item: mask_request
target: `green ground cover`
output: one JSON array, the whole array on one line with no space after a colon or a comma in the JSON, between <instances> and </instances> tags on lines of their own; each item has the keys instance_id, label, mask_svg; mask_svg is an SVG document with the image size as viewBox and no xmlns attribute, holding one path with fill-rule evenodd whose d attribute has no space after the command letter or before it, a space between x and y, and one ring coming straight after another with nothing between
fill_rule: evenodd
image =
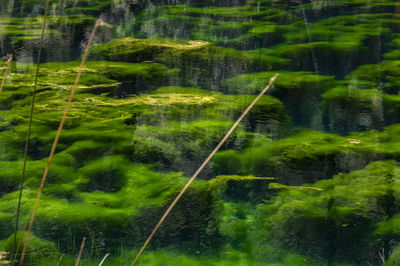
<instances>
[{"instance_id":1,"label":"green ground cover","mask_svg":"<svg viewBox=\"0 0 400 266\"><path fill-rule=\"evenodd\" d=\"M77 73L84 45L97 17L102 13L110 27L100 27L89 55L48 176L28 250L27 265L56 265L62 255L61 265L74 265L82 237L88 237L81 265L97 265L106 253L112 253L104 265L129 265L156 222L194 171L209 154L230 127L277 71L280 75L273 87L255 106L178 204L155 237L141 263L149 265L398 265L400 233L399 180L400 142L399 53L399 3L387 0L307 1L236 0L213 1L80 1L52 0L39 78L22 203L18 241L23 241L23 226L28 220L51 145ZM28 124L37 52L41 30L43 1L29 0L0 5L0 54L14 53L15 58L0 98L0 251L11 251L26 132ZM5 70L3 58L0 63L0 78Z\"/></svg>"}]
</instances>

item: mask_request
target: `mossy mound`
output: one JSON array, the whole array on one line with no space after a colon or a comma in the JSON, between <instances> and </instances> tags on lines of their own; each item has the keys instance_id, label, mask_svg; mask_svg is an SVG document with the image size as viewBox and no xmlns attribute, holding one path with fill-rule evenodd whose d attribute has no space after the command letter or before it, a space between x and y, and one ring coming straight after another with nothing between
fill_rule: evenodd
<instances>
[{"instance_id":1,"label":"mossy mound","mask_svg":"<svg viewBox=\"0 0 400 266\"><path fill-rule=\"evenodd\" d=\"M174 6L170 5L153 8L148 10L142 14L141 22L137 26L143 36L163 38L197 39L207 41L211 41L221 46L247 50L265 47L284 41L283 35L286 29L279 25L286 24L290 21L293 22L297 18L282 10L271 8L246 6L217 8L216 7L200 8L195 8L187 6Z\"/></svg>"},{"instance_id":2,"label":"mossy mound","mask_svg":"<svg viewBox=\"0 0 400 266\"><path fill-rule=\"evenodd\" d=\"M45 259L48 261L55 260L57 256L57 249L55 243L41 239L36 236L32 234L28 243L26 250L26 256L25 260L29 262L29 264L34 264ZM14 242L14 234L6 239L0 241L0 246L1 250L8 250L8 251L12 250ZM16 239L19 250L21 250L23 246L24 242L26 238L26 232L17 232ZM17 255L16 261L19 261L19 257ZM1 262L3 262L3 257ZM9 263L4 263L6 265Z\"/></svg>"},{"instance_id":3,"label":"mossy mound","mask_svg":"<svg viewBox=\"0 0 400 266\"><path fill-rule=\"evenodd\" d=\"M390 244L397 239L396 235L390 234L383 237L379 233L379 224L393 217L399 212L398 199L399 167L395 161L385 161L372 163L362 170L356 171L346 175L341 174L332 179L319 182L311 186L319 189L284 190L267 204L260 205L259 209L258 226L263 232L259 238L261 242L269 240L280 246L287 247L317 256L326 258L330 261L345 261L355 263L360 263L365 260L379 261L379 252L382 248L389 250ZM358 253L359 262L353 255Z\"/></svg>"},{"instance_id":4,"label":"mossy mound","mask_svg":"<svg viewBox=\"0 0 400 266\"><path fill-rule=\"evenodd\" d=\"M233 122L254 99L253 95L227 95L194 88L170 86L154 89L167 74L167 68L160 64L151 62L135 63L118 63L106 61L90 61L86 65L53 160L34 227L34 234L45 240L62 242L61 250L71 252L84 236L93 238L94 245L100 249L115 249L121 245L131 246L140 244L151 230L155 219L161 215L186 180L180 173L161 174L153 170L192 172L211 151L226 132ZM60 63L44 63L41 68L31 137L22 208L22 220L27 220L58 124L78 69L77 62ZM16 190L21 171L24 140L28 121L33 65L17 63L13 67L11 77L0 97L4 99L1 113L2 129L1 133L4 170L0 177L5 185L1 189L1 226L4 230L3 239L12 233L13 213L18 196ZM199 250L210 252L208 248L211 244L217 249L220 200L217 191L205 181L199 181L190 189L159 233L160 238L154 242L155 247L183 248L191 252ZM261 132L277 136L283 131L288 119L279 100L270 96L263 96L244 122L245 126L236 131L227 143L226 148L243 149L254 137L267 138ZM121 90L121 84L135 79L139 80L130 88L151 91L147 94L131 95L129 90ZM140 89L140 80L148 86ZM208 170L202 177L208 177ZM147 164L141 166L135 163Z\"/></svg>"},{"instance_id":5,"label":"mossy mound","mask_svg":"<svg viewBox=\"0 0 400 266\"><path fill-rule=\"evenodd\" d=\"M274 55L289 60L289 69L293 71L310 71L326 75L335 75L342 77L350 71L354 69L360 64L365 64L370 62L367 54L367 49L358 43L348 42L335 42L322 41L316 42L294 44L282 44L269 48L265 48L261 50L254 50L253 53L267 55Z\"/></svg>"},{"instance_id":6,"label":"mossy mound","mask_svg":"<svg viewBox=\"0 0 400 266\"><path fill-rule=\"evenodd\" d=\"M260 70L274 69L285 64L285 60L272 56L258 56L233 49L219 47L205 41L185 41L150 39L123 38L125 39L115 39L108 43L94 46L91 52L90 58L98 60L112 60L130 62L139 62L150 60L164 64L170 68L180 68L178 84L183 84L202 88L210 90L217 90L220 86L221 80L232 76L236 74Z\"/></svg>"},{"instance_id":7,"label":"mossy mound","mask_svg":"<svg viewBox=\"0 0 400 266\"><path fill-rule=\"evenodd\" d=\"M398 94L399 92L398 88L399 84L398 78L400 77L400 60L388 60L374 65L365 65L361 66L349 75L348 78L354 80L359 81L360 85L369 86L369 88L380 88L384 92L388 94Z\"/></svg>"},{"instance_id":8,"label":"mossy mound","mask_svg":"<svg viewBox=\"0 0 400 266\"><path fill-rule=\"evenodd\" d=\"M90 16L82 15L61 15L48 17L47 26L44 37L44 42L42 56L42 61L69 61L74 60L80 56L82 51L81 41L86 39L86 36L92 29L96 20L97 19ZM37 52L39 47L43 21L43 17L37 17L25 17L21 18L9 17L2 17L0 20L0 27L2 30L1 36L3 41L0 46L0 54L4 56L8 53L14 53L14 58L21 62L37 62ZM100 27L97 35L99 39L115 35L113 28L104 27Z\"/></svg>"},{"instance_id":9,"label":"mossy mound","mask_svg":"<svg viewBox=\"0 0 400 266\"><path fill-rule=\"evenodd\" d=\"M395 147L396 143L400 140L396 137L399 125L397 124L386 128L383 132L372 131L364 133L354 133L351 135L343 137L337 135L314 131L303 131L293 136L271 142L265 140L259 141L255 140L251 146L240 153L236 151L228 150L217 153L212 164L212 170L215 175L232 174L263 176L272 176L278 178L278 182L289 185L300 185L306 183L312 183L321 179L331 178L335 174L342 172L348 172L363 168L369 163L376 160L389 159L398 159L399 154Z\"/></svg>"},{"instance_id":10,"label":"mossy mound","mask_svg":"<svg viewBox=\"0 0 400 266\"><path fill-rule=\"evenodd\" d=\"M99 16L101 13L109 10L113 2L109 0L97 0L93 1L81 0L76 1L70 0L56 0L52 2L55 14L86 14L90 15ZM15 15L21 16L38 15L43 14L45 6L43 2L37 0L33 0L25 1L18 0L14 1L12 6L10 6L11 12Z\"/></svg>"},{"instance_id":11,"label":"mossy mound","mask_svg":"<svg viewBox=\"0 0 400 266\"><path fill-rule=\"evenodd\" d=\"M254 203L259 203L269 196L268 193L269 193L268 188L269 184L275 180L275 178L267 177L241 176L218 176L211 180L212 185L218 187L221 191L224 196L223 196L226 200L237 201L246 201Z\"/></svg>"},{"instance_id":12,"label":"mossy mound","mask_svg":"<svg viewBox=\"0 0 400 266\"><path fill-rule=\"evenodd\" d=\"M92 61L85 64L78 87L79 93L90 93L98 95L103 94L120 98L130 94L146 92L156 88L165 83L169 75L168 69L164 66L153 62L133 63L123 63L104 61ZM56 63L45 63L41 65L40 75L38 81L38 93L42 93L41 97L47 97L51 98L54 93L64 94L73 87L74 82L79 69L79 62L73 61L74 62ZM17 63L13 65L9 80L6 83L1 96L2 101L0 108L7 109L11 108L11 102L22 100L20 105L24 104L24 100L31 92L33 84L30 83L34 75L34 65ZM48 102L48 107L54 106L54 100L52 104Z\"/></svg>"},{"instance_id":13,"label":"mossy mound","mask_svg":"<svg viewBox=\"0 0 400 266\"><path fill-rule=\"evenodd\" d=\"M376 89L359 89L351 85L346 87L344 86L333 88L327 91L322 95L327 111L327 128L333 132L336 132L343 135L356 131L366 131L374 129L382 130L384 125L384 114L382 96L381 92Z\"/></svg>"},{"instance_id":14,"label":"mossy mound","mask_svg":"<svg viewBox=\"0 0 400 266\"><path fill-rule=\"evenodd\" d=\"M278 71L279 77L274 84L272 89L268 93L278 98L283 102L288 113L291 117L293 122L297 125L317 129L322 129L322 112L321 99L320 95L329 88L334 86L335 82L332 76L328 76L316 75L309 72L294 72ZM249 94L255 93L260 91L268 84L269 80L274 74L274 72L262 72L258 73L244 74L226 80L227 91L230 93Z\"/></svg>"},{"instance_id":15,"label":"mossy mound","mask_svg":"<svg viewBox=\"0 0 400 266\"><path fill-rule=\"evenodd\" d=\"M160 174L138 165L126 166L119 171L127 170L124 174L126 180L119 190L113 193L105 191L104 183L98 185L99 190L89 193L81 191L79 183L88 176L92 180L93 171L99 171L106 166L100 165L94 170L94 164L83 167L81 172L84 177L75 176L76 180L64 185L70 185L70 191L74 194L74 198L69 200L62 200L50 195L60 193L64 186L48 184L43 195L33 231L39 237L56 242L60 241L63 250L70 251L80 243L72 243L73 238L93 237L97 248L116 248L122 244L129 246L140 244L153 228L155 219L158 219L186 180L179 174ZM218 236L217 220L218 199L214 197L213 189L204 181L198 181L187 193L159 232L159 239L153 243L157 246L167 246L174 242L180 247L183 242L187 249L200 249L206 247L211 235ZM3 196L0 208L5 219L11 226L14 220L12 216L8 217L7 213L13 213L16 202L16 192ZM35 194L34 190L25 190L22 207L23 220L28 219L29 211L32 206ZM9 228L4 234L11 233ZM92 168L89 174L87 168ZM102 179L107 178L103 174Z\"/></svg>"}]
</instances>

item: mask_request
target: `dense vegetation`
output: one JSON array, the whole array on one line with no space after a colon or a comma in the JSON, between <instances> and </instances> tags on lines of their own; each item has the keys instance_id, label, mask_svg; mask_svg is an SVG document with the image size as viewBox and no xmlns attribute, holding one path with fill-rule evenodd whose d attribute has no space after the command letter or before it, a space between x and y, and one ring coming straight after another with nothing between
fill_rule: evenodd
<instances>
[{"instance_id":1,"label":"dense vegetation","mask_svg":"<svg viewBox=\"0 0 400 266\"><path fill-rule=\"evenodd\" d=\"M16 238L22 242L24 224L28 221L55 133L78 71L80 58L96 19L102 14L110 27L99 27L86 64L53 161L40 203L28 250L27 265L55 265L62 255L61 265L74 265L82 238L88 237L81 265L97 265L106 253L112 253L103 265L128 265L162 214L191 175L216 145L236 119L276 73L280 75L273 88L258 103L184 196L156 235L143 259L144 265L400 265L400 70L400 3L389 0L299 0L184 0L123 1L117 0L52 0L40 68L26 176L23 192L20 229ZM0 252L12 250L18 193L30 108L45 2L37 0L0 1L0 54L13 53L15 58L0 98ZM0 76L7 69L3 59Z\"/></svg>"}]
</instances>

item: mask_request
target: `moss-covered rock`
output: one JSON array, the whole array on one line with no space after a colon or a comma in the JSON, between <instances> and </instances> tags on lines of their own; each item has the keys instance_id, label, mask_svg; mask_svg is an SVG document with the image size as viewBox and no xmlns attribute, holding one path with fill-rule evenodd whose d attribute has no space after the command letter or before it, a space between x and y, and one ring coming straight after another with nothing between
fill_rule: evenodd
<instances>
[{"instance_id":1,"label":"moss-covered rock","mask_svg":"<svg viewBox=\"0 0 400 266\"><path fill-rule=\"evenodd\" d=\"M399 84L398 79L400 76L400 61L396 60L389 60L373 65L363 65L358 68L347 77L354 81L359 83L359 85L368 88L379 88L384 92L390 94L398 94L399 90L398 89Z\"/></svg>"},{"instance_id":2,"label":"moss-covered rock","mask_svg":"<svg viewBox=\"0 0 400 266\"><path fill-rule=\"evenodd\" d=\"M384 239L375 233L377 226L399 212L397 196L399 177L399 168L395 162L389 161L372 163L364 169L345 175L341 174L332 179L319 182L311 186L319 189L285 190L267 204L260 206L259 211L258 226L264 233L259 235L260 242L268 241L280 246L287 247L317 256L325 257L330 261L344 261L356 263L361 263L366 260L379 262L379 253L382 249L389 250L392 242L397 238L393 234Z\"/></svg>"},{"instance_id":3,"label":"moss-covered rock","mask_svg":"<svg viewBox=\"0 0 400 266\"><path fill-rule=\"evenodd\" d=\"M82 49L81 42L87 38L86 36L92 29L96 19L90 16L80 15L63 15L58 16L53 16L49 17L47 30L45 32L42 56L42 61L70 61L76 59L81 55ZM8 17L2 17L0 20L0 27L2 30L1 36L3 41L0 47L0 54L5 55L8 53L14 53L14 58L21 62L37 62L37 52L39 47L43 21L43 17L39 16L37 17L26 17L22 18ZM100 27L96 38L101 39L109 38L115 34L113 28L104 27Z\"/></svg>"},{"instance_id":4,"label":"moss-covered rock","mask_svg":"<svg viewBox=\"0 0 400 266\"><path fill-rule=\"evenodd\" d=\"M171 68L178 68L181 70L179 74L180 84L182 84L199 87L210 90L218 90L223 79L246 72L272 69L285 64L285 60L272 56L260 56L231 49L216 46L206 41L185 41L150 39L125 38L123 39L115 39L108 43L94 46L91 52L91 58L99 60L111 60L131 62L139 62L150 60L164 64Z\"/></svg>"},{"instance_id":5,"label":"moss-covered rock","mask_svg":"<svg viewBox=\"0 0 400 266\"><path fill-rule=\"evenodd\" d=\"M321 94L335 84L332 76L325 76L317 75L307 72L287 72L279 71L279 77L274 84L272 89L267 93L276 97L282 101L288 113L291 117L293 122L297 125L317 129L323 129L322 118ZM229 93L252 94L260 91L268 84L269 80L274 74L274 72L262 72L258 73L244 74L229 79L225 82Z\"/></svg>"},{"instance_id":6,"label":"moss-covered rock","mask_svg":"<svg viewBox=\"0 0 400 266\"><path fill-rule=\"evenodd\" d=\"M269 184L275 180L275 178L269 177L240 176L218 176L210 181L213 185L219 188L224 196L222 196L228 200L237 201L237 200L244 201L248 201L252 203L258 203L262 201L269 196L268 193L269 193L268 188Z\"/></svg>"},{"instance_id":7,"label":"moss-covered rock","mask_svg":"<svg viewBox=\"0 0 400 266\"><path fill-rule=\"evenodd\" d=\"M313 131L303 131L293 136L275 141L256 141L242 152L232 151L222 151L216 154L212 164L212 170L215 175L224 175L225 172L232 175L238 174L243 175L266 176L272 176L278 178L278 182L288 185L300 185L306 183L312 183L321 179L331 178L335 174L342 172L348 172L363 168L369 163L376 160L389 159L399 159L399 153L395 147L399 140L396 135L398 130L398 125L392 125L382 132L371 131L364 133L357 133L344 137L333 134Z\"/></svg>"},{"instance_id":8,"label":"moss-covered rock","mask_svg":"<svg viewBox=\"0 0 400 266\"><path fill-rule=\"evenodd\" d=\"M97 0L93 1L81 0L76 1L66 0L56 0L52 2L52 6L57 14L88 14L96 16L99 16L101 12L107 11L110 8L113 1L107 0ZM21 0L17 0L13 2L12 10L12 14L20 16L33 15L39 15L44 13L45 6L43 2L36 0L23 1Z\"/></svg>"},{"instance_id":9,"label":"moss-covered rock","mask_svg":"<svg viewBox=\"0 0 400 266\"><path fill-rule=\"evenodd\" d=\"M25 261L29 261L30 264L38 264L42 263L56 259L57 249L55 243L39 238L32 234L28 243L26 250L26 254ZM0 248L3 250L8 250L8 251L12 250L14 241L14 235L12 235L6 239L0 241ZM17 239L17 245L21 251L22 248L26 237L26 232L17 232L16 241ZM19 261L19 254L15 260Z\"/></svg>"},{"instance_id":10,"label":"moss-covered rock","mask_svg":"<svg viewBox=\"0 0 400 266\"><path fill-rule=\"evenodd\" d=\"M346 87L344 86L333 88L327 91L322 95L327 111L327 126L330 131L343 135L356 131L366 131L374 129L383 130L384 122L384 112L383 108L382 95L380 91L376 89L359 89L351 85Z\"/></svg>"},{"instance_id":11,"label":"moss-covered rock","mask_svg":"<svg viewBox=\"0 0 400 266\"><path fill-rule=\"evenodd\" d=\"M229 8L196 8L184 6L163 6L158 8L149 9L142 15L141 19L143 22L140 26L140 30L144 36L155 38L170 38L191 39L211 41L220 46L249 50L269 46L284 41L283 34L286 29L279 24L285 24L285 17L289 21L297 19L287 12L278 9L270 8L241 7Z\"/></svg>"},{"instance_id":12,"label":"moss-covered rock","mask_svg":"<svg viewBox=\"0 0 400 266\"><path fill-rule=\"evenodd\" d=\"M186 180L179 174L160 174L152 171L140 165L124 166L128 170L123 174L127 181L114 193L106 192L104 182L98 185L98 191L90 192L80 192L79 186L75 191L76 197L70 201L57 199L48 194L58 195L54 191L60 191L64 187L48 185L42 198L34 227L34 233L42 238L53 241L60 241L62 250L71 250L80 243L72 240L91 236L97 249L116 248L122 244L131 246L142 242L155 224L154 222L170 203ZM218 235L218 200L213 188L204 181L199 181L191 187L176 208L159 233L159 237L154 243L161 246L167 246L174 241L191 249L205 249L208 245ZM14 218L9 217L13 212L17 200L16 193L3 196L1 207L2 213L2 228L5 229L3 236L11 233ZM33 190L25 190L22 207L23 220L28 217L35 194ZM99 182L92 176L94 165L89 165L82 168L82 175L93 182ZM88 173L90 167L92 172ZM107 176L103 175L103 179Z\"/></svg>"}]
</instances>

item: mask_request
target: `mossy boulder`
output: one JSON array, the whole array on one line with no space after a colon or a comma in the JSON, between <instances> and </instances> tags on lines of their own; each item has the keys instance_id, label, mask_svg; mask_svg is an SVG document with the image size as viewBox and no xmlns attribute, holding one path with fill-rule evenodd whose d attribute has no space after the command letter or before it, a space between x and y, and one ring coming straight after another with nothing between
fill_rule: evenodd
<instances>
[{"instance_id":1,"label":"mossy boulder","mask_svg":"<svg viewBox=\"0 0 400 266\"><path fill-rule=\"evenodd\" d=\"M366 54L366 48L357 43L349 42L343 42L337 43L325 41L305 43L286 45L288 44L282 44L269 48L265 48L261 51L254 50L254 53L269 55L275 55L289 60L290 71L310 71L327 75L335 75L342 77L350 71L354 69L360 64L365 64L369 62L369 58Z\"/></svg>"},{"instance_id":2,"label":"mossy boulder","mask_svg":"<svg viewBox=\"0 0 400 266\"><path fill-rule=\"evenodd\" d=\"M55 243L42 239L32 234L29 239L28 245L27 245L25 257L25 261L29 261L30 264L39 264L44 262L47 257L47 261L54 260L56 259L57 249ZM0 241L0 247L2 251L10 251L13 249L14 239L14 234L6 239ZM17 245L21 251L25 241L26 237L26 232L17 232L15 237ZM18 263L20 255L17 255L16 260Z\"/></svg>"},{"instance_id":3,"label":"mossy boulder","mask_svg":"<svg viewBox=\"0 0 400 266\"><path fill-rule=\"evenodd\" d=\"M156 173L143 166L132 165L124 175L126 181L118 191L106 193L103 185L98 191L83 192L79 185L75 190L75 199L60 199L52 195L57 195L53 190L63 190L62 186L47 186L44 191L33 230L35 234L43 239L54 241L60 241L62 250L69 251L77 247L82 237L91 237L94 245L99 249L111 249L119 247L122 243L129 246L141 244L155 225L156 221L182 187L186 179L177 173L167 174ZM219 201L213 188L205 181L198 181L189 189L159 232L159 238L153 243L157 246L171 246L171 243L181 243L173 246L181 246L193 250L206 249L212 240L214 243L218 233L218 211ZM17 198L15 192L4 196L0 207L2 212L4 235L11 234L12 226L6 229L7 221L11 226L14 219L7 215L13 213ZM23 200L21 213L24 220L29 217L29 211L34 201L35 190L25 190ZM84 168L83 174L88 174L84 171L90 166Z\"/></svg>"},{"instance_id":4,"label":"mossy boulder","mask_svg":"<svg viewBox=\"0 0 400 266\"><path fill-rule=\"evenodd\" d=\"M343 135L356 131L366 131L374 129L382 130L384 125L384 114L382 96L381 92L376 89L359 89L351 85L346 87L344 86L333 88L325 92L322 96L325 105L327 118L327 128L331 131Z\"/></svg>"},{"instance_id":5,"label":"mossy boulder","mask_svg":"<svg viewBox=\"0 0 400 266\"><path fill-rule=\"evenodd\" d=\"M143 36L154 38L174 38L210 41L215 43L219 46L241 49L242 50L250 50L269 46L284 41L284 36L285 28L280 26L284 22L285 18L290 17L293 21L295 18L285 11L273 8L238 7L234 8L217 8L213 7L205 8L196 8L185 6L173 6L163 6L150 9L143 13L140 21L140 31Z\"/></svg>"},{"instance_id":6,"label":"mossy boulder","mask_svg":"<svg viewBox=\"0 0 400 266\"><path fill-rule=\"evenodd\" d=\"M233 49L219 47L205 41L180 41L170 40L125 38L123 39L115 39L108 43L94 46L91 51L90 58L98 60L112 60L130 62L140 62L150 60L164 64L170 68L180 68L178 81L182 84L199 87L210 90L218 90L221 80L240 73L261 70L266 70L284 65L285 61L279 58L271 56L258 56Z\"/></svg>"},{"instance_id":7,"label":"mossy boulder","mask_svg":"<svg viewBox=\"0 0 400 266\"><path fill-rule=\"evenodd\" d=\"M368 65L363 65L359 67L348 76L349 79L357 81L359 84L358 86L367 88L371 89L374 88L378 88L385 93L395 95L399 93L398 87L399 83L398 79L400 76L400 60L385 60L378 64Z\"/></svg>"},{"instance_id":8,"label":"mossy boulder","mask_svg":"<svg viewBox=\"0 0 400 266\"><path fill-rule=\"evenodd\" d=\"M48 26L44 36L44 42L41 61L69 61L77 59L82 53L81 41L87 39L86 35L92 31L96 18L89 16L79 15L69 15L51 16L48 20ZM3 41L0 47L0 53L5 56L8 53L14 53L14 58L21 62L37 62L37 52L39 48L43 21L43 17L39 16L37 17L15 18L4 17L0 19L0 28L3 29L2 33ZM104 27L100 27L97 33L97 39L107 39L115 35L113 28Z\"/></svg>"},{"instance_id":9,"label":"mossy boulder","mask_svg":"<svg viewBox=\"0 0 400 266\"><path fill-rule=\"evenodd\" d=\"M331 261L341 261L350 263L363 263L363 261L380 261L379 253L382 249L390 250L390 243L397 240L396 235L390 235L385 239L375 233L379 224L397 214L399 210L397 195L399 176L399 167L395 161L383 161L370 164L365 169L353 172L347 175L341 174L332 179L321 181L312 185L315 189L294 189L283 190L276 198L271 200L268 204L260 205L257 225L264 233L259 234L258 239L262 242L274 243L278 246L287 247L319 257L323 257Z\"/></svg>"},{"instance_id":10,"label":"mossy boulder","mask_svg":"<svg viewBox=\"0 0 400 266\"><path fill-rule=\"evenodd\" d=\"M229 201L241 201L255 203L259 203L269 197L268 192L269 194L268 188L269 184L276 179L269 177L240 176L218 176L210 181L212 185L218 187L221 191L223 196L222 197Z\"/></svg>"},{"instance_id":11,"label":"mossy boulder","mask_svg":"<svg viewBox=\"0 0 400 266\"><path fill-rule=\"evenodd\" d=\"M276 97L282 101L288 114L290 115L295 125L317 129L323 129L323 125L322 121L323 117L321 99L320 95L330 87L334 86L335 82L332 76L328 76L316 75L309 72L294 72L278 71L279 75L273 86L268 93ZM244 74L226 80L227 91L230 93L251 94L261 91L268 83L270 78L276 73L272 72L260 72L258 73Z\"/></svg>"},{"instance_id":12,"label":"mossy boulder","mask_svg":"<svg viewBox=\"0 0 400 266\"><path fill-rule=\"evenodd\" d=\"M287 185L300 185L306 183L312 183L322 179L327 179L340 172L348 172L364 168L369 162L385 159L399 159L399 152L395 147L399 140L396 135L398 131L398 124L386 128L383 132L372 131L363 133L357 133L344 137L333 134L307 130L290 137L274 141L256 141L247 148L240 152L230 150L217 153L211 165L213 174L218 175L230 174L235 175L272 176L277 178L280 183Z\"/></svg>"},{"instance_id":13,"label":"mossy boulder","mask_svg":"<svg viewBox=\"0 0 400 266\"><path fill-rule=\"evenodd\" d=\"M87 14L97 16L106 11L110 8L113 1L107 0L98 0L92 1L80 0L76 1L64 0L56 0L52 1L54 10L57 14ZM23 1L21 0L16 0L11 7L14 15L22 16L33 15L39 15L44 13L45 6L43 2L36 0Z\"/></svg>"}]
</instances>

